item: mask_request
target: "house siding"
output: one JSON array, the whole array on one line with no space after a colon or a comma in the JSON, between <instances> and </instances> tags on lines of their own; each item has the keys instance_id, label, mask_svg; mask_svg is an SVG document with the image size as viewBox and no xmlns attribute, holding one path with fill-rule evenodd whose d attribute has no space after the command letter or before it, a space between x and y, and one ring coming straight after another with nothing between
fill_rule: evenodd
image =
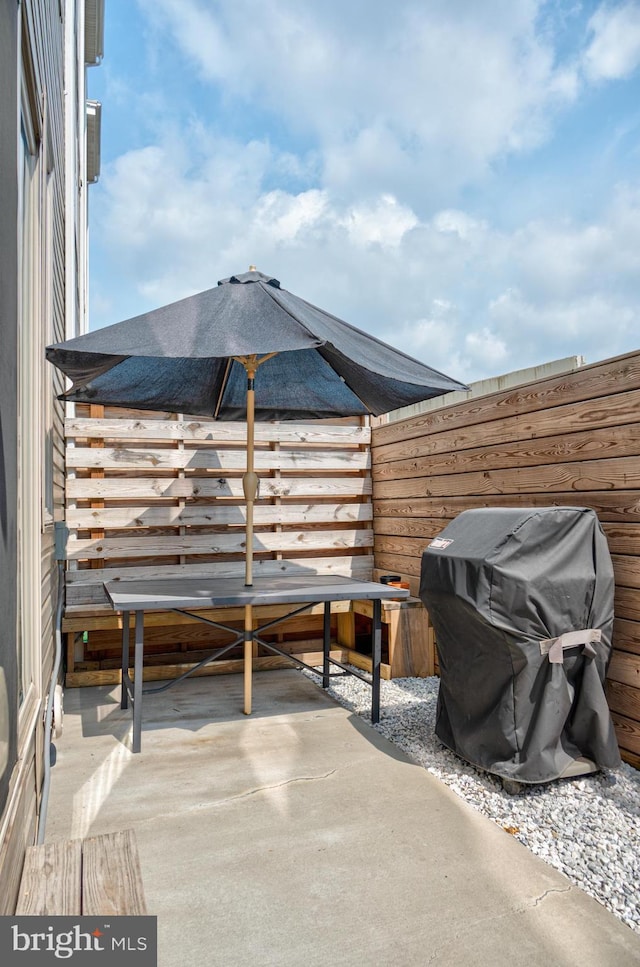
<instances>
[{"instance_id":1,"label":"house siding","mask_svg":"<svg viewBox=\"0 0 640 967\"><path fill-rule=\"evenodd\" d=\"M17 574L17 298L18 276L17 221L18 206L16 120L18 53L18 9L15 3L3 3L0 15L0 90L4 93L0 100L0 197L2 201L2 217L0 221L0 383L0 574L8 576ZM17 643L17 589L15 580L3 579L0 583L0 613L3 617L0 639L0 667L4 682L4 694L0 699L11 708L17 707L17 674L15 658ZM0 811L4 810L8 800L11 775L17 756L17 720L7 713L3 718L5 733L0 737L5 749L0 785Z\"/></svg>"},{"instance_id":2,"label":"house siding","mask_svg":"<svg viewBox=\"0 0 640 967\"><path fill-rule=\"evenodd\" d=\"M85 330L86 179L84 173L84 0L3 0L0 7L0 570L0 613L2 617L0 652L0 915L13 913L26 846L36 841L44 765L44 711L54 664L57 585L54 521L64 518L63 407L54 397L62 388L60 376L44 361L44 346Z\"/></svg>"}]
</instances>

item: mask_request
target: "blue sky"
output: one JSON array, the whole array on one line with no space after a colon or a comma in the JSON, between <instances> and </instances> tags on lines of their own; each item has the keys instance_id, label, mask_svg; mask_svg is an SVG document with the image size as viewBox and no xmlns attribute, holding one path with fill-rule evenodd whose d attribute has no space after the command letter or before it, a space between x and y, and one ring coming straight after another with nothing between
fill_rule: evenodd
<instances>
[{"instance_id":1,"label":"blue sky","mask_svg":"<svg viewBox=\"0 0 640 967\"><path fill-rule=\"evenodd\" d=\"M591 362L640 348L640 0L392 0L106 0L105 61L88 72L89 96L102 102L102 172L90 193L90 326L95 329L205 289L253 264L291 291L466 383L575 354Z\"/></svg>"}]
</instances>

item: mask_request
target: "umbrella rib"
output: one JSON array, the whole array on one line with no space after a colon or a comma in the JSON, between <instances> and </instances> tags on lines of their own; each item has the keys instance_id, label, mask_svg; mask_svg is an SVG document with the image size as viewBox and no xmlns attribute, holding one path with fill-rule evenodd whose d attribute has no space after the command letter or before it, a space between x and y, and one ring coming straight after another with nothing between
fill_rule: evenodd
<instances>
[{"instance_id":1,"label":"umbrella rib","mask_svg":"<svg viewBox=\"0 0 640 967\"><path fill-rule=\"evenodd\" d=\"M213 417L217 421L225 390L228 383L233 357L227 359L226 366L215 410Z\"/></svg>"},{"instance_id":2,"label":"umbrella rib","mask_svg":"<svg viewBox=\"0 0 640 967\"><path fill-rule=\"evenodd\" d=\"M360 394L355 391L351 385L347 384L345 378L325 355L323 350L326 350L326 346L329 345L334 349L335 349L334 345L325 343L323 346L318 347L317 352L331 370L347 385L349 390L353 395L362 405L365 408L367 415L371 415L373 412L370 405L364 400Z\"/></svg>"},{"instance_id":3,"label":"umbrella rib","mask_svg":"<svg viewBox=\"0 0 640 967\"><path fill-rule=\"evenodd\" d=\"M311 328L302 321L288 306L284 305L277 297L275 291L271 291L271 287L262 286L263 291L292 319L307 333L316 341L316 348L322 345L326 345L327 340L320 340ZM310 303L306 303L313 308L317 308ZM343 324L349 326L348 322ZM304 302L306 300L300 300Z\"/></svg>"}]
</instances>

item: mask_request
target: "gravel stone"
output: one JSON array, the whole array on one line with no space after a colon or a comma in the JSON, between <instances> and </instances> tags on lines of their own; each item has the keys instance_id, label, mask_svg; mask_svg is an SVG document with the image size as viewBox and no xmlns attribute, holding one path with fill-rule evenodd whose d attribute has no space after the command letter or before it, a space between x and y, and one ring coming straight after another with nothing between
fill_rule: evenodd
<instances>
[{"instance_id":1,"label":"gravel stone","mask_svg":"<svg viewBox=\"0 0 640 967\"><path fill-rule=\"evenodd\" d=\"M532 851L597 900L635 931L640 932L640 772L624 762L618 770L533 785L522 785L517 795L510 795L504 789L500 778L477 769L443 746L434 731L439 678L399 678L381 682L381 720L374 728L478 811L505 829ZM332 677L329 693L341 704L370 722L371 689L355 676Z\"/></svg>"}]
</instances>

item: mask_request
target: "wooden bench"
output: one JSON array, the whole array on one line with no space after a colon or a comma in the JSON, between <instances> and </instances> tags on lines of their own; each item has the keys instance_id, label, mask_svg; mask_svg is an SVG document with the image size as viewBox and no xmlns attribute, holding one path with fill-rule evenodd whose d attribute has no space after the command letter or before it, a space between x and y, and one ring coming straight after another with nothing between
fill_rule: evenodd
<instances>
[{"instance_id":1,"label":"wooden bench","mask_svg":"<svg viewBox=\"0 0 640 967\"><path fill-rule=\"evenodd\" d=\"M85 838L73 839L27 847L15 915L48 915L55 916L100 915L146 915L147 911L135 834L132 829Z\"/></svg>"},{"instance_id":2,"label":"wooden bench","mask_svg":"<svg viewBox=\"0 0 640 967\"><path fill-rule=\"evenodd\" d=\"M382 601L382 616L387 658L381 665L381 677L387 680L400 677L426 677L436 674L436 654L434 632L427 611L419 599L412 597L405 601ZM120 659L122 615L112 614L65 618L62 628L68 633L67 687L87 685L112 685L120 683ZM335 645L332 656L367 671L371 671L371 659L357 651L356 616L372 618L372 605L370 601L332 602L331 610L336 622ZM212 651L211 647L201 651L194 648L188 652L145 655L144 681L152 681L176 678ZM118 656L97 663L74 661L71 656L74 647L73 632L81 628L98 629L102 635L112 633L113 647ZM192 619L166 612L153 612L145 615L145 634L156 627L165 629L189 626L186 634L196 638L199 632ZM238 657L211 663L198 670L199 675L242 673L243 663ZM254 671L290 667L291 663L280 657L254 655ZM203 617L222 622L242 619L240 609L225 608L202 612ZM295 652L296 657L310 664L321 664L322 656L317 641L309 640L308 651ZM256 608L261 621L274 619L286 610L283 606ZM323 605L317 605L306 615L321 621ZM133 614L130 618L130 628L133 629Z\"/></svg>"}]
</instances>

